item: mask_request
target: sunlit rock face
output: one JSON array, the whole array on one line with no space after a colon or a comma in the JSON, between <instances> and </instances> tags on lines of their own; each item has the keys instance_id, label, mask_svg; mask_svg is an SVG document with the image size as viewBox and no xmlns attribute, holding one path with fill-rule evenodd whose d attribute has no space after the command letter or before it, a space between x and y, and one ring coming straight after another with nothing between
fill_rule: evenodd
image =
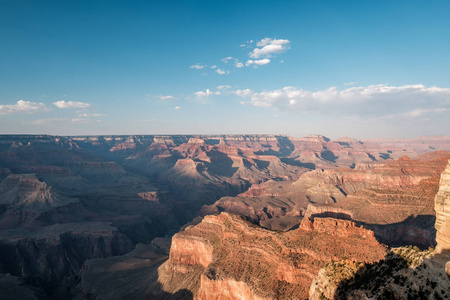
<instances>
[{"instance_id":1,"label":"sunlit rock face","mask_svg":"<svg viewBox=\"0 0 450 300\"><path fill-rule=\"evenodd\" d=\"M435 227L437 231L436 235L437 249L440 252L446 249L450 249L450 159L449 163L444 171L441 175L439 190L435 198L435 202L436 220Z\"/></svg>"},{"instance_id":2,"label":"sunlit rock face","mask_svg":"<svg viewBox=\"0 0 450 300\"><path fill-rule=\"evenodd\" d=\"M384 246L378 243L371 231L358 227L352 221L329 218L317 218L305 221L300 228L283 233L267 230L249 222L237 215L223 213L216 216L206 216L201 223L187 228L173 236L169 259L159 269L159 281L165 292L174 293L183 289L191 291L195 299L303 299L307 298L309 288L321 265L332 260L339 260L344 257L354 261L375 262L384 257L386 250Z\"/></svg>"}]
</instances>

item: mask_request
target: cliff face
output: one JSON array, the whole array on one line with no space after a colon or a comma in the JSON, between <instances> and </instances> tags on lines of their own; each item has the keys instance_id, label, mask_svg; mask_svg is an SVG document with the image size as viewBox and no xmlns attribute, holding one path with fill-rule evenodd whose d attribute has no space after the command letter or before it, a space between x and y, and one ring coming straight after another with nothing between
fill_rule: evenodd
<instances>
[{"instance_id":1,"label":"cliff face","mask_svg":"<svg viewBox=\"0 0 450 300\"><path fill-rule=\"evenodd\" d=\"M435 198L436 223L435 226L437 231L436 235L437 249L439 251L446 249L450 249L450 159L449 163L444 171L441 175L439 190Z\"/></svg>"},{"instance_id":2,"label":"cliff face","mask_svg":"<svg viewBox=\"0 0 450 300\"><path fill-rule=\"evenodd\" d=\"M383 260L372 264L355 263L343 260L326 264L319 272L312 284L309 292L310 300L379 299L450 299L450 281L442 266L442 259L434 252L427 250L422 251L416 248L403 247L392 249Z\"/></svg>"},{"instance_id":3,"label":"cliff face","mask_svg":"<svg viewBox=\"0 0 450 300\"><path fill-rule=\"evenodd\" d=\"M370 162L380 162L406 154L415 156L414 147L390 149L348 138L333 141L318 134L299 139L278 135L163 136L95 136L77 137L0 135L0 244L2 248L0 273L10 272L38 288L52 281L50 290L66 284L68 278L77 273L85 259L120 254L137 243L148 243L156 236L168 236L196 216L202 206L211 204L225 196L240 198L238 202L228 202L210 207L216 213L226 210L249 216L267 228L286 230L298 225L307 206L310 202L331 204L358 190L367 188L366 181L374 181L370 187L401 188L415 184L423 174L415 173L417 166L410 169L404 161L402 171L395 174L378 174L369 167ZM185 278L192 277L192 286L218 284L219 278L203 271L216 263L217 248L197 240L196 247L204 244L202 258L198 261L189 262L190 258L182 257L182 250L174 249L173 256L181 260L174 265L181 271L183 266L193 262L201 271L195 280L188 272ZM235 290L244 282L257 297L255 290L245 279L232 277L234 270L228 270L220 284ZM73 234L77 227L96 222L109 224L111 230L99 231L89 229L82 234ZM39 234L57 224L68 227L55 239L41 238ZM325 234L317 227L320 222L317 217L311 226L305 222L303 231L306 235ZM328 257L344 255L332 246L323 261ZM287 270L275 274L291 274L291 265L281 263ZM298 178L313 169L317 171L306 176L296 184ZM283 291L284 282L270 290ZM340 167L354 167L351 175ZM25 231L26 237L13 234ZM318 170L331 167L334 172ZM305 262L305 271L313 268ZM41 282L33 274L46 279ZM289 280L277 277L280 282ZM253 189L245 193L252 184Z\"/></svg>"},{"instance_id":4,"label":"cliff face","mask_svg":"<svg viewBox=\"0 0 450 300\"><path fill-rule=\"evenodd\" d=\"M350 219L376 231L378 237L382 238L382 242L395 246L413 244L423 246L434 246L434 196L438 190L440 173L445 169L450 152L443 151L411 159L405 157L380 163L361 164L352 169L344 168L338 169L316 170L305 173L297 181L269 181L256 185L235 197L224 197L212 205L204 206L201 211L202 215L217 214L223 211L243 215L269 229L286 230L299 223L302 215L315 215Z\"/></svg>"},{"instance_id":5,"label":"cliff face","mask_svg":"<svg viewBox=\"0 0 450 300\"><path fill-rule=\"evenodd\" d=\"M435 226L437 231L436 236L437 247L435 251L431 248L427 250L421 250L415 247L405 247L392 249L385 259L377 263L364 265L346 261L328 264L319 271L311 286L309 294L311 300L330 299L448 299L450 295L450 210L450 161L441 175L438 191L435 198L434 205L436 216Z\"/></svg>"},{"instance_id":6,"label":"cliff face","mask_svg":"<svg viewBox=\"0 0 450 300\"><path fill-rule=\"evenodd\" d=\"M19 230L10 230L2 232L0 236L0 273L8 273L20 277L28 285L37 286L46 292L51 291L52 296L58 298L63 297L74 281L75 277L86 259L91 258L125 254L133 249L133 243L125 235L120 233L117 229L104 223L78 223L76 224L57 224L45 227L37 231Z\"/></svg>"},{"instance_id":7,"label":"cliff face","mask_svg":"<svg viewBox=\"0 0 450 300\"><path fill-rule=\"evenodd\" d=\"M370 262L379 260L385 253L385 248L376 241L372 232L355 226L353 222L328 218L322 219L318 218L298 229L283 233L269 231L246 221L240 216L223 213L217 216L206 216L201 223L178 233L173 237L169 260L159 268L159 279L165 291L174 293L182 289L189 289L197 299L210 299L211 295L226 295L226 299L273 299L306 298L309 287L321 264L344 257L354 260L360 260Z\"/></svg>"}]
</instances>

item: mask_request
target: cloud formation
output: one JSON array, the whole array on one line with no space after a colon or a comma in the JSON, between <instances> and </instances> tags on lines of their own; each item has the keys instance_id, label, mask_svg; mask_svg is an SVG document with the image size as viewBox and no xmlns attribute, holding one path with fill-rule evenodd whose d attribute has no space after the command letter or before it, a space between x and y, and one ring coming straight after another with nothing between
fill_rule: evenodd
<instances>
[{"instance_id":1,"label":"cloud formation","mask_svg":"<svg viewBox=\"0 0 450 300\"><path fill-rule=\"evenodd\" d=\"M174 98L174 96L168 95L158 95L160 96L156 96L161 100L169 100Z\"/></svg>"},{"instance_id":2,"label":"cloud formation","mask_svg":"<svg viewBox=\"0 0 450 300\"><path fill-rule=\"evenodd\" d=\"M256 43L257 48L253 49L253 51L249 53L250 58L258 59L261 58L270 58L275 54L279 54L284 52L290 49L290 41L286 39L273 39L267 37Z\"/></svg>"},{"instance_id":3,"label":"cloud formation","mask_svg":"<svg viewBox=\"0 0 450 300\"><path fill-rule=\"evenodd\" d=\"M265 65L271 62L271 60L266 58L265 59L257 60L247 60L246 65L246 66L250 66L252 65L256 67L259 66Z\"/></svg>"},{"instance_id":4,"label":"cloud formation","mask_svg":"<svg viewBox=\"0 0 450 300\"><path fill-rule=\"evenodd\" d=\"M74 108L81 109L86 109L91 107L91 104L83 102L69 101L60 100L60 101L55 102L52 104L59 108L64 109Z\"/></svg>"},{"instance_id":5,"label":"cloud formation","mask_svg":"<svg viewBox=\"0 0 450 300\"><path fill-rule=\"evenodd\" d=\"M25 113L32 113L40 111L47 111L49 110L44 103L38 103L29 101L19 100L16 104L8 105L0 105L0 114L11 114L20 112Z\"/></svg>"},{"instance_id":6,"label":"cloud formation","mask_svg":"<svg viewBox=\"0 0 450 300\"><path fill-rule=\"evenodd\" d=\"M92 117L101 117L106 116L106 114L96 113L88 113L76 112L79 117L85 117L83 118Z\"/></svg>"},{"instance_id":7,"label":"cloud formation","mask_svg":"<svg viewBox=\"0 0 450 300\"><path fill-rule=\"evenodd\" d=\"M240 47L250 47L253 42L253 40L249 40L245 42L240 45Z\"/></svg>"},{"instance_id":8,"label":"cloud formation","mask_svg":"<svg viewBox=\"0 0 450 300\"><path fill-rule=\"evenodd\" d=\"M200 97L206 97L214 95L219 95L222 93L218 91L215 92L211 92L210 89L206 89L206 91L200 91L193 93L195 96Z\"/></svg>"},{"instance_id":9,"label":"cloud formation","mask_svg":"<svg viewBox=\"0 0 450 300\"><path fill-rule=\"evenodd\" d=\"M230 57L226 57L220 60L223 61L221 62L228 63L228 61L233 59L233 57L229 56Z\"/></svg>"},{"instance_id":10,"label":"cloud formation","mask_svg":"<svg viewBox=\"0 0 450 300\"><path fill-rule=\"evenodd\" d=\"M383 118L393 116L408 117L413 118L432 113L441 113L450 111L450 88L428 87L420 84L414 85L392 86L384 84L362 87L355 87L339 90L335 87L317 91L309 91L293 87L286 87L274 90L259 92L255 92L249 89L232 91L238 96L248 100L246 102L255 106L285 110L295 110L302 113L309 113L330 114L342 116Z\"/></svg>"},{"instance_id":11,"label":"cloud formation","mask_svg":"<svg viewBox=\"0 0 450 300\"><path fill-rule=\"evenodd\" d=\"M231 72L221 69L217 69L215 72L220 75L228 74Z\"/></svg>"},{"instance_id":12,"label":"cloud formation","mask_svg":"<svg viewBox=\"0 0 450 300\"><path fill-rule=\"evenodd\" d=\"M196 63L198 64L192 65L190 67L191 69L195 69L199 70L204 68L207 66L205 65L201 65L200 63Z\"/></svg>"}]
</instances>

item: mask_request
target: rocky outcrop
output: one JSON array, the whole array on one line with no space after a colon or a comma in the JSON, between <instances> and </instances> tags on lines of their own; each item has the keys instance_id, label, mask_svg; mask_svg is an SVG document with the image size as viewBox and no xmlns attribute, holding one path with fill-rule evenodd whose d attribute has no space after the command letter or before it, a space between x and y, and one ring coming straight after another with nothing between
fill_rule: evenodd
<instances>
[{"instance_id":1,"label":"rocky outcrop","mask_svg":"<svg viewBox=\"0 0 450 300\"><path fill-rule=\"evenodd\" d=\"M279 233L267 230L253 224L236 215L223 213L217 216L206 216L201 223L178 233L173 237L169 260L159 268L159 281L164 291L171 293L184 289L190 290L196 299L211 299L211 295L221 296L227 299L274 299L305 298L312 280L317 273L321 264L344 257L353 260L360 260L368 262L376 261L385 255L385 248L376 241L372 232L356 226L350 221L327 218L323 219L317 218L307 226L284 233Z\"/></svg>"},{"instance_id":2,"label":"rocky outcrop","mask_svg":"<svg viewBox=\"0 0 450 300\"><path fill-rule=\"evenodd\" d=\"M3 231L0 238L0 272L7 273L20 277L27 284L39 287L46 293L58 298L63 297L74 281L79 270L86 259L98 257L105 257L125 254L133 249L133 243L115 228L105 223L80 223L72 224L58 224L45 227L37 231L21 230L15 230Z\"/></svg>"},{"instance_id":3,"label":"rocky outcrop","mask_svg":"<svg viewBox=\"0 0 450 300\"><path fill-rule=\"evenodd\" d=\"M10 175L0 183L0 206L5 206L9 209L33 210L42 211L48 210L54 207L65 205L71 202L75 201L58 195L52 191L50 186L36 178L34 174L22 175L14 174Z\"/></svg>"},{"instance_id":4,"label":"rocky outcrop","mask_svg":"<svg viewBox=\"0 0 450 300\"><path fill-rule=\"evenodd\" d=\"M441 251L445 249L450 249L450 159L449 163L446 168L442 173L440 181L439 190L435 198L436 224L435 223L436 230L436 234L437 250Z\"/></svg>"},{"instance_id":5,"label":"rocky outcrop","mask_svg":"<svg viewBox=\"0 0 450 300\"><path fill-rule=\"evenodd\" d=\"M150 244L137 244L134 250L124 255L105 258L97 258L88 260L84 263L82 268L78 275L78 281L76 285L67 299L147 299L146 294L152 282L157 282L157 269L166 258L168 253L153 243ZM162 293L155 297L150 297L150 299L166 299Z\"/></svg>"},{"instance_id":6,"label":"rocky outcrop","mask_svg":"<svg viewBox=\"0 0 450 300\"><path fill-rule=\"evenodd\" d=\"M436 216L435 226L437 231L436 236L437 247L435 251L431 248L424 250L412 246L392 249L385 259L377 263L365 265L358 263L344 261L337 263L330 263L320 270L317 276L312 283L309 294L311 300L328 299L433 299L446 299L450 297L450 263L449 259L450 243L450 199L450 162L440 176L439 189L435 198L434 205ZM420 232L413 239L427 238L427 232ZM411 234L412 229L408 228L402 235Z\"/></svg>"},{"instance_id":7,"label":"rocky outcrop","mask_svg":"<svg viewBox=\"0 0 450 300\"><path fill-rule=\"evenodd\" d=\"M350 262L345 260L328 263L321 269L312 284L309 293L309 300L378 299L450 299L450 281L442 267L442 257L436 252L409 247L393 248L382 261L370 264Z\"/></svg>"},{"instance_id":8,"label":"rocky outcrop","mask_svg":"<svg viewBox=\"0 0 450 300\"><path fill-rule=\"evenodd\" d=\"M445 168L450 152L441 151L432 155L420 156L415 159L403 158L383 163L375 163L359 165L353 169L340 169L316 170L305 173L297 181L277 181L271 180L258 184L254 184L245 192L235 197L224 197L213 204L202 208L201 215L217 214L223 211L243 215L270 229L286 230L292 227L293 216L313 215L350 219L365 225L375 225L371 229L376 231L378 236L383 237L383 242L397 245L406 245L411 243L424 246L434 246L434 196L437 192L440 173Z\"/></svg>"}]
</instances>

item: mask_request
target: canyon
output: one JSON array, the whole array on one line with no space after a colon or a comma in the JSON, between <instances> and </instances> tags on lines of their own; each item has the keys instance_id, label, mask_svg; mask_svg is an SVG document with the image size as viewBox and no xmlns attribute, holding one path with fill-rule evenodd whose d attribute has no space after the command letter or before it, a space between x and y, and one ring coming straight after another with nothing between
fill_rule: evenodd
<instances>
[{"instance_id":1,"label":"canyon","mask_svg":"<svg viewBox=\"0 0 450 300\"><path fill-rule=\"evenodd\" d=\"M450 137L428 137L398 140L355 140L347 137L334 140L318 135L296 138L280 135L160 136L92 136L62 137L58 136L2 135L0 142L0 285L30 298L47 299L71 298L76 299L142 298L157 299L239 299L308 298L311 284L324 266L341 260L368 265L375 264L389 252L388 247L415 245L423 248L447 245L445 232L448 225L446 179L439 179L450 157Z\"/></svg>"}]
</instances>

